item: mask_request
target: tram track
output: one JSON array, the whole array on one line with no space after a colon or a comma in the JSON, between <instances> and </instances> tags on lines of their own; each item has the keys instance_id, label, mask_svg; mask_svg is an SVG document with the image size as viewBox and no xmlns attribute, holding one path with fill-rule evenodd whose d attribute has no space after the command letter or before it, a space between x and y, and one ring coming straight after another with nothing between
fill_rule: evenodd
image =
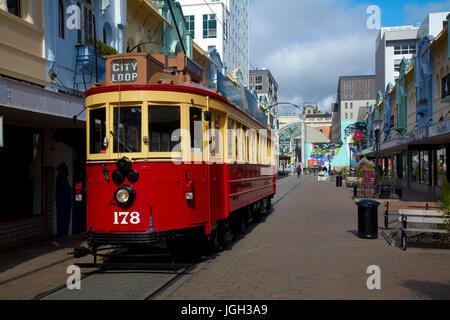
<instances>
[{"instance_id":1,"label":"tram track","mask_svg":"<svg viewBox=\"0 0 450 320\"><path fill-rule=\"evenodd\" d=\"M159 300L164 299L168 296L214 259L214 254L190 263L163 263L159 262L151 264L144 264L147 268L142 268L136 267L134 271L129 268L116 268L115 270L106 268L98 268L82 274L81 277L81 290L69 290L66 283L60 285L50 290L41 293L35 296L32 300L147 300ZM302 184L307 177L302 176L300 180L295 179L284 181L277 186L277 196L272 203L273 208Z\"/></svg>"}]
</instances>

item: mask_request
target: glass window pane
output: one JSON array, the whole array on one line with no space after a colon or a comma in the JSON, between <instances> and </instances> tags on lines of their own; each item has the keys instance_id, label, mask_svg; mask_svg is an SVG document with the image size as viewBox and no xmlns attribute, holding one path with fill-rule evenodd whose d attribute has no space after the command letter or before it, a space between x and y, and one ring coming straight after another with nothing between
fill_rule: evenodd
<instances>
[{"instance_id":1,"label":"glass window pane","mask_svg":"<svg viewBox=\"0 0 450 320\"><path fill-rule=\"evenodd\" d=\"M99 109L92 110L89 112L90 124L89 122L90 128L90 139L89 137L90 153L92 154L105 153L106 151L103 145L104 140L106 135L106 112L104 107Z\"/></svg>"},{"instance_id":2,"label":"glass window pane","mask_svg":"<svg viewBox=\"0 0 450 320\"><path fill-rule=\"evenodd\" d=\"M442 186L442 182L446 177L447 173L446 162L447 164L446 153L446 149L444 148L442 149L437 151L437 182L438 186Z\"/></svg>"},{"instance_id":3,"label":"glass window pane","mask_svg":"<svg viewBox=\"0 0 450 320\"><path fill-rule=\"evenodd\" d=\"M420 175L419 168L419 152L413 152L412 155L412 164L411 181L414 182L419 182Z\"/></svg>"},{"instance_id":4,"label":"glass window pane","mask_svg":"<svg viewBox=\"0 0 450 320\"><path fill-rule=\"evenodd\" d=\"M114 107L114 135L113 152L116 153L141 152L141 107L132 106L134 107Z\"/></svg>"},{"instance_id":5,"label":"glass window pane","mask_svg":"<svg viewBox=\"0 0 450 320\"><path fill-rule=\"evenodd\" d=\"M428 184L429 182L429 152L427 151L422 151L421 153L420 151L421 158L420 156L421 163L420 165L421 169L421 173L420 182L424 184Z\"/></svg>"},{"instance_id":6,"label":"glass window pane","mask_svg":"<svg viewBox=\"0 0 450 320\"><path fill-rule=\"evenodd\" d=\"M199 108L190 108L190 128L191 148L191 152L202 152L203 148L202 147L202 110Z\"/></svg>"},{"instance_id":7,"label":"glass window pane","mask_svg":"<svg viewBox=\"0 0 450 320\"><path fill-rule=\"evenodd\" d=\"M228 155L231 156L233 155L233 121L230 119L228 119L227 137L228 143Z\"/></svg>"},{"instance_id":8,"label":"glass window pane","mask_svg":"<svg viewBox=\"0 0 450 320\"><path fill-rule=\"evenodd\" d=\"M221 154L220 149L220 136L221 138L220 131L220 116L216 114L214 117L215 119L214 123L215 127L214 126L215 131L214 136L215 134L215 151L216 155L220 155Z\"/></svg>"},{"instance_id":9,"label":"glass window pane","mask_svg":"<svg viewBox=\"0 0 450 320\"><path fill-rule=\"evenodd\" d=\"M149 106L149 124L150 146L150 152L171 152L178 143L178 141L171 141L172 134L181 128L180 107L166 106Z\"/></svg>"}]
</instances>

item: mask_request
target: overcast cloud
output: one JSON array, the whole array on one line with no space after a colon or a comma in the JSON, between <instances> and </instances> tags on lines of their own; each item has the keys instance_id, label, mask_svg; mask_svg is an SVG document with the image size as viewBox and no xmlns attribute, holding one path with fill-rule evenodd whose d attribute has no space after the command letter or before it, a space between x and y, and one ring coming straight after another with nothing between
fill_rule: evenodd
<instances>
[{"instance_id":1,"label":"overcast cloud","mask_svg":"<svg viewBox=\"0 0 450 320\"><path fill-rule=\"evenodd\" d=\"M331 103L335 101L339 75L350 75L374 74L375 64L375 42L378 31L367 29L366 22L369 16L366 12L368 4L350 8L350 0L326 0L304 1L282 0L277 1L263 0L253 0L250 6L250 54L252 67L266 68L271 70L279 85L279 101L284 101L300 104L313 101L318 103L320 108L325 111L330 111Z\"/></svg>"}]
</instances>

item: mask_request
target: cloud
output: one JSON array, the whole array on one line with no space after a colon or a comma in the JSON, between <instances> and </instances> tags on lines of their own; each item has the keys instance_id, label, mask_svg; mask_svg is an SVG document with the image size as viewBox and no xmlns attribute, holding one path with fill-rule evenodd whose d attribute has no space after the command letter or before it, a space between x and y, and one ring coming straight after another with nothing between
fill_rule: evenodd
<instances>
[{"instance_id":1,"label":"cloud","mask_svg":"<svg viewBox=\"0 0 450 320\"><path fill-rule=\"evenodd\" d=\"M289 101L297 104L314 101L318 103L321 110L330 111L331 102L335 101L339 76L348 75L373 74L375 61L375 42L378 30L368 30L366 26L368 4L351 7L351 0L326 0L304 1L280 0L274 5L274 1L264 0L257 0L251 3L250 12L250 33L251 59L253 64L270 69L279 84L279 101Z\"/></svg>"}]
</instances>

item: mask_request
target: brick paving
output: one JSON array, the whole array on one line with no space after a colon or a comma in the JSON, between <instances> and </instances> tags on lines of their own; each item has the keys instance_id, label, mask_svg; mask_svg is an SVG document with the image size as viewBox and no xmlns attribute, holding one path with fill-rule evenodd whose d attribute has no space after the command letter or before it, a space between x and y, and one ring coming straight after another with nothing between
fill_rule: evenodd
<instances>
[{"instance_id":1,"label":"brick paving","mask_svg":"<svg viewBox=\"0 0 450 320\"><path fill-rule=\"evenodd\" d=\"M334 182L317 182L317 177L305 177L306 181L276 205L272 214L233 244L231 250L222 251L205 267L170 295L167 299L351 299L450 299L450 250L410 248L405 252L396 247L390 247L381 235L377 240L366 240L357 238L357 212L355 202L351 199L352 189L336 188ZM381 270L381 290L369 290L365 284L369 276L366 272L369 265L378 265ZM379 208L379 225L382 225L383 204Z\"/></svg>"}]
</instances>

